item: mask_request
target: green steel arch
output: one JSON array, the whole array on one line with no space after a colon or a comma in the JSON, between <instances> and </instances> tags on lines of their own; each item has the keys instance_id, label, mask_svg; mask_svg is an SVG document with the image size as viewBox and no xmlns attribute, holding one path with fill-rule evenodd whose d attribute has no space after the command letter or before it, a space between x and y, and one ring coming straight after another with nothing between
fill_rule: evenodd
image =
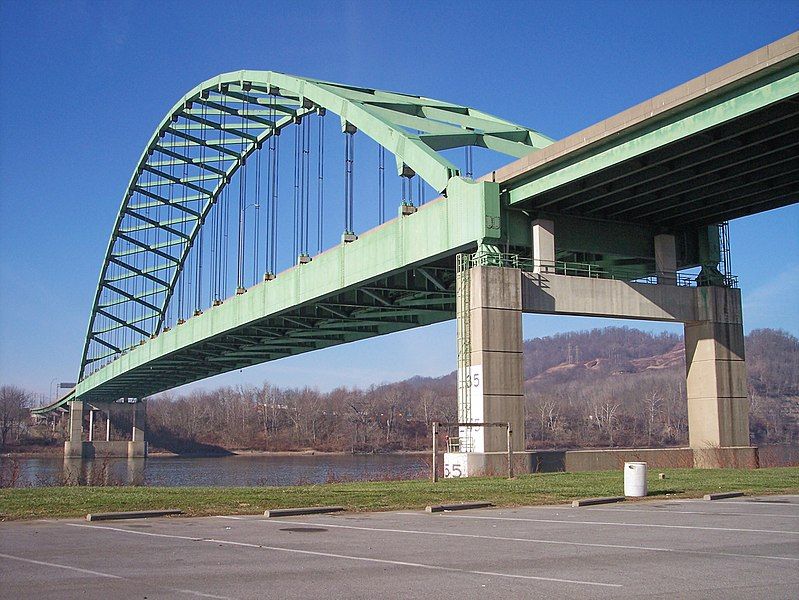
<instances>
[{"instance_id":1,"label":"green steel arch","mask_svg":"<svg viewBox=\"0 0 799 600\"><path fill-rule=\"evenodd\" d=\"M399 174L416 173L438 192L445 193L449 180L460 175L459 170L438 151L476 145L518 158L552 143L550 139L534 131L471 108L422 97L343 85L267 71L238 71L211 78L184 95L164 117L145 148L126 189L104 259L88 325L80 371L80 379L162 330L167 310L194 243L228 183L250 155L259 150L269 138L309 114L331 112L340 116L343 131L361 131L395 156Z\"/></svg>"}]
</instances>

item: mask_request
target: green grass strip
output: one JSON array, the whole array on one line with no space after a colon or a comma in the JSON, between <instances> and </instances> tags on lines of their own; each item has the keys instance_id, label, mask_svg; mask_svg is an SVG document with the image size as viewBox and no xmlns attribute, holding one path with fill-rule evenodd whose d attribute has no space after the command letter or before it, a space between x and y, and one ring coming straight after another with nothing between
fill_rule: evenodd
<instances>
[{"instance_id":1,"label":"green grass strip","mask_svg":"<svg viewBox=\"0 0 799 600\"><path fill-rule=\"evenodd\" d=\"M487 501L499 506L520 506L565 503L578 498L619 495L623 493L623 475L621 469L617 471L523 475L513 480L498 478L476 478L442 480L436 484L426 481L355 482L283 487L147 487L143 486L0 488L0 520L78 517L88 513L179 508L189 516L224 514L262 514L266 509L328 505L340 505L351 511L370 511L420 509L431 504L478 501ZM666 479L660 480L654 470L649 473L649 498L681 498L700 497L709 492L741 491L748 495L799 493L799 467L756 469L662 469L657 471L666 473Z\"/></svg>"}]
</instances>

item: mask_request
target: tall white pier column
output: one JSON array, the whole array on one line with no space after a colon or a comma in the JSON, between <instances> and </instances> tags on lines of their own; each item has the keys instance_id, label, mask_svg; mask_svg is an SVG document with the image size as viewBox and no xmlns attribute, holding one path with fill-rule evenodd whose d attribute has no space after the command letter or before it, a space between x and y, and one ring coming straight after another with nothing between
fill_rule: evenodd
<instances>
[{"instance_id":1,"label":"tall white pier column","mask_svg":"<svg viewBox=\"0 0 799 600\"><path fill-rule=\"evenodd\" d=\"M513 432L512 449L518 451L524 450L524 412L521 278L519 269L502 267L478 266L459 276L458 300L459 306L458 323L460 343L459 352L458 418L460 422L489 423L510 423ZM507 431L505 427L461 427L459 433L460 453L445 456L445 475L452 464L457 463L457 476L476 475L494 472L503 472L507 467Z\"/></svg>"}]
</instances>

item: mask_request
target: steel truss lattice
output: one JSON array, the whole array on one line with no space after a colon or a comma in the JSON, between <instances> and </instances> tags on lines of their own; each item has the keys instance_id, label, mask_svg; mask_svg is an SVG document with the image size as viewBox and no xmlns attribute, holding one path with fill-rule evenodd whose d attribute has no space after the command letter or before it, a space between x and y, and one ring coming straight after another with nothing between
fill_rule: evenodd
<instances>
[{"instance_id":1,"label":"steel truss lattice","mask_svg":"<svg viewBox=\"0 0 799 600\"><path fill-rule=\"evenodd\" d=\"M444 192L451 178L460 176L460 171L439 152L446 149L479 146L518 158L551 143L549 137L471 108L417 96L342 85L266 71L241 71L216 76L195 87L173 106L153 134L136 167L125 192L104 259L90 317L80 371L81 379L139 343L160 333L177 284L198 235L231 178L252 154L265 147L264 142L307 115L329 111L340 116L343 131L353 127L395 155L398 174L413 172L439 192Z\"/></svg>"}]
</instances>

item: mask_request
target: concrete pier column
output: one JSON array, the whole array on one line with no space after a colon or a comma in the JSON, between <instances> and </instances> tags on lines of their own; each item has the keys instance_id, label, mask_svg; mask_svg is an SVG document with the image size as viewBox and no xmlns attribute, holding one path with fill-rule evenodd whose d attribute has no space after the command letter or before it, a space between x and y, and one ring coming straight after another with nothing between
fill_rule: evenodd
<instances>
[{"instance_id":1,"label":"concrete pier column","mask_svg":"<svg viewBox=\"0 0 799 600\"><path fill-rule=\"evenodd\" d=\"M94 415L95 417L95 411L94 407L90 407L89 412L89 420L88 439L89 443L93 441L94 434L95 422Z\"/></svg>"},{"instance_id":2,"label":"concrete pier column","mask_svg":"<svg viewBox=\"0 0 799 600\"><path fill-rule=\"evenodd\" d=\"M713 286L696 288L697 314L702 320L684 324L687 377L687 391L689 440L691 448L749 447L749 406L745 362L740 290Z\"/></svg>"},{"instance_id":3,"label":"concrete pier column","mask_svg":"<svg viewBox=\"0 0 799 600\"><path fill-rule=\"evenodd\" d=\"M532 252L534 268L534 273L552 272L555 261L554 222L550 220L539 219L532 222Z\"/></svg>"},{"instance_id":4,"label":"concrete pier column","mask_svg":"<svg viewBox=\"0 0 799 600\"><path fill-rule=\"evenodd\" d=\"M522 348L522 307L520 270L502 267L474 267L469 273L468 323L462 324L464 334L468 335L469 359L469 371L458 375L466 378L467 388L459 385L459 421L511 423L514 432L513 441L514 450L524 450L524 410ZM469 447L460 450L475 453L498 452L504 453L507 449L506 429L499 427L485 428L464 428L460 433L461 438L470 439Z\"/></svg>"},{"instance_id":5,"label":"concrete pier column","mask_svg":"<svg viewBox=\"0 0 799 600\"><path fill-rule=\"evenodd\" d=\"M146 427L146 400L140 400L133 405L133 414L132 439L128 444L128 458L141 457L145 457L147 452L147 445L145 437Z\"/></svg>"},{"instance_id":6,"label":"concrete pier column","mask_svg":"<svg viewBox=\"0 0 799 600\"><path fill-rule=\"evenodd\" d=\"M70 458L82 458L83 454L83 428L84 406L83 401L73 401L69 403L70 414L69 412L69 438L64 445L64 456Z\"/></svg>"},{"instance_id":7,"label":"concrete pier column","mask_svg":"<svg viewBox=\"0 0 799 600\"><path fill-rule=\"evenodd\" d=\"M654 237L655 262L656 266L657 279L659 284L674 285L677 283L676 272L677 268L675 235L661 234Z\"/></svg>"},{"instance_id":8,"label":"concrete pier column","mask_svg":"<svg viewBox=\"0 0 799 600\"><path fill-rule=\"evenodd\" d=\"M83 442L83 429L84 403L81 401L74 401L69 403L70 409L69 427L70 439L71 442Z\"/></svg>"}]
</instances>

